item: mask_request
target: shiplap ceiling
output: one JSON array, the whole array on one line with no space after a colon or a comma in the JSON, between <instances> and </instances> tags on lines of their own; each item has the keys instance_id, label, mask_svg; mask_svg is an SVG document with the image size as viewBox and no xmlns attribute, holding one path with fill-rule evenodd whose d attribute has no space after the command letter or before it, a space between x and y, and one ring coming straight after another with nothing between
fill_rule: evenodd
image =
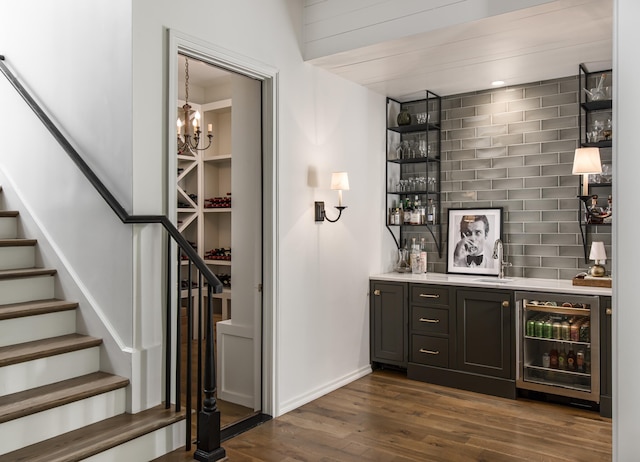
<instances>
[{"instance_id":1,"label":"shiplap ceiling","mask_svg":"<svg viewBox=\"0 0 640 462\"><path fill-rule=\"evenodd\" d=\"M584 63L593 71L611 68L612 54L612 28L613 0L558 0L541 5L458 25L448 27L313 59L308 62L383 94L400 99L423 95L423 90L428 89L442 96L464 93L490 88L493 80L502 80L509 86L578 74L578 64Z\"/></svg>"}]
</instances>

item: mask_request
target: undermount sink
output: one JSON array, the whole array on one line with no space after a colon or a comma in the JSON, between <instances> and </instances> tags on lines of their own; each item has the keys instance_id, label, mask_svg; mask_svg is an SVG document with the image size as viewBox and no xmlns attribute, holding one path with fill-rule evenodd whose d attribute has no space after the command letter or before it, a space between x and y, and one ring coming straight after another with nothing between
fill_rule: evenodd
<instances>
[{"instance_id":1,"label":"undermount sink","mask_svg":"<svg viewBox=\"0 0 640 462\"><path fill-rule=\"evenodd\" d=\"M496 278L477 278L479 279L474 279L474 281L479 282L493 283L500 284L504 284L508 283L513 282L513 279L506 278L502 279Z\"/></svg>"}]
</instances>

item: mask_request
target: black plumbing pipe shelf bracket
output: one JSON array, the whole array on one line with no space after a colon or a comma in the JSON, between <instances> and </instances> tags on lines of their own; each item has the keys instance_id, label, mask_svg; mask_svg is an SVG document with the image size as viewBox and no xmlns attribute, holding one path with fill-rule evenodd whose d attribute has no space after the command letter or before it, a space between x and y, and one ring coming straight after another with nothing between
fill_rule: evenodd
<instances>
[{"instance_id":1,"label":"black plumbing pipe shelf bracket","mask_svg":"<svg viewBox=\"0 0 640 462\"><path fill-rule=\"evenodd\" d=\"M202 294L202 278L206 279L208 295L205 326L207 334L205 338L205 369L203 389L204 401L198 396L197 448L194 454L195 460L211 462L226 458L226 451L220 445L220 415L215 397L216 389L215 348L213 334L213 316L212 293L223 293L223 285L220 281L166 215L130 215L101 181L43 110L4 63L6 57L0 54L0 70L87 179L118 217L125 224L161 224L178 246L178 265L181 265L181 253L187 256L190 264L194 264L200 273L198 292ZM171 287L171 241L167 240L167 306L166 341L168 347L171 343L170 302L172 296ZM176 379L176 411L180 412L180 310L178 310L177 328ZM169 409L171 392L170 385L171 365L170 348L166 348L165 407ZM189 451L191 446L191 424L190 399L187 397L186 428L187 426L185 450ZM189 272L188 285L188 326L192 326L192 289L191 272ZM187 390L191 389L190 359L188 361ZM198 380L202 384L200 366L202 361L198 360ZM177 298L180 303L181 289L177 287ZM202 315L201 297L199 297L199 314ZM202 340L200 335L197 340Z\"/></svg>"}]
</instances>

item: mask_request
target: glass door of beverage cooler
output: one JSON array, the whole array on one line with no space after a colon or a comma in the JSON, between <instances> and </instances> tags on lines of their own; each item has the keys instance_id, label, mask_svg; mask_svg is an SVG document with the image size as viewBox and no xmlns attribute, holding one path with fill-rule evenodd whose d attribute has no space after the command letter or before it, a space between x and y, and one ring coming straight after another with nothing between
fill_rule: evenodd
<instances>
[{"instance_id":1,"label":"glass door of beverage cooler","mask_svg":"<svg viewBox=\"0 0 640 462\"><path fill-rule=\"evenodd\" d=\"M517 352L518 362L516 383L519 388L599 402L599 298L595 296L567 296L559 294L517 292L516 296L517 304Z\"/></svg>"}]
</instances>

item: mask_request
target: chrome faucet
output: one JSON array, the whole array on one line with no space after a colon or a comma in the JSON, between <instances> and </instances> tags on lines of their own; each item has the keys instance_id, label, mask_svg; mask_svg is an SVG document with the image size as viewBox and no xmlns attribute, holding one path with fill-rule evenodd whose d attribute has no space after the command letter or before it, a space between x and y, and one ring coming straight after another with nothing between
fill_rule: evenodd
<instances>
[{"instance_id":1,"label":"chrome faucet","mask_svg":"<svg viewBox=\"0 0 640 462\"><path fill-rule=\"evenodd\" d=\"M498 260L499 264L499 272L498 279L505 279L505 273L504 271L505 267L511 267L512 265L511 263L504 260L504 251L503 242L498 238L494 244L493 254L493 258Z\"/></svg>"}]
</instances>

